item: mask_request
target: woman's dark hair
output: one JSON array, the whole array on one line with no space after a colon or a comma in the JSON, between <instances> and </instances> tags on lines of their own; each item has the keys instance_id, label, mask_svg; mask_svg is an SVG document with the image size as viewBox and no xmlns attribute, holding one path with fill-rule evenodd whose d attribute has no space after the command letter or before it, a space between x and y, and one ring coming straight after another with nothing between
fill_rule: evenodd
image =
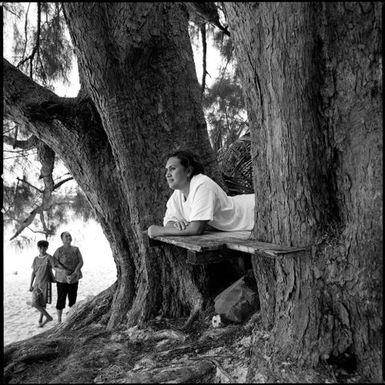
<instances>
[{"instance_id":1,"label":"woman's dark hair","mask_svg":"<svg viewBox=\"0 0 385 385\"><path fill-rule=\"evenodd\" d=\"M37 246L38 248L43 247L47 247L48 249L49 243L49 242L45 240L41 240L37 242Z\"/></svg>"},{"instance_id":2,"label":"woman's dark hair","mask_svg":"<svg viewBox=\"0 0 385 385\"><path fill-rule=\"evenodd\" d=\"M204 172L204 169L202 165L197 159L196 155L191 152L192 151L186 150L179 150L168 155L168 159L172 157L177 157L185 168L191 167L192 168L192 172L191 177L194 177L193 176Z\"/></svg>"},{"instance_id":3,"label":"woman's dark hair","mask_svg":"<svg viewBox=\"0 0 385 385\"><path fill-rule=\"evenodd\" d=\"M68 231L63 231L65 232L62 232L60 236L63 241L63 239L64 234L68 233Z\"/></svg>"}]
</instances>

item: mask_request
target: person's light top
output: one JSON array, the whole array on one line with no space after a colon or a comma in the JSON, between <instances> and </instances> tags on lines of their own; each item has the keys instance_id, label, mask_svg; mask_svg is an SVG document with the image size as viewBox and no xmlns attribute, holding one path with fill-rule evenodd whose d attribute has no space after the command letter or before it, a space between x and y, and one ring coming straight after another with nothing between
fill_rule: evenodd
<instances>
[{"instance_id":1,"label":"person's light top","mask_svg":"<svg viewBox=\"0 0 385 385\"><path fill-rule=\"evenodd\" d=\"M67 275L65 271L66 269L71 273L75 270L76 266L81 262L82 258L79 248L75 246L67 246L69 247L60 246L55 252L53 256L53 263L55 271L55 281L63 283L68 283L67 279ZM74 283L78 281L82 276L81 269L78 276L73 278L70 283Z\"/></svg>"},{"instance_id":2,"label":"person's light top","mask_svg":"<svg viewBox=\"0 0 385 385\"><path fill-rule=\"evenodd\" d=\"M199 174L192 177L190 184L189 196L185 199L181 190L175 190L167 202L167 208L163 222L164 226L170 221L185 220L189 222L201 220L208 220L209 225L221 231L231 231L252 230L254 226L254 214L255 198L254 194L246 194L234 196L228 196L222 188L210 178L203 174Z\"/></svg>"}]
</instances>

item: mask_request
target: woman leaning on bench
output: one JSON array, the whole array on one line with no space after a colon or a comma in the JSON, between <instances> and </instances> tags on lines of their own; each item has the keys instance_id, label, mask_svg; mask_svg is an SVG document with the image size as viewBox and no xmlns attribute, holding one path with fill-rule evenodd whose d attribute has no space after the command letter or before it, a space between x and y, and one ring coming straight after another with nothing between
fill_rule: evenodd
<instances>
[{"instance_id":1,"label":"woman leaning on bench","mask_svg":"<svg viewBox=\"0 0 385 385\"><path fill-rule=\"evenodd\" d=\"M222 188L210 178L203 174L203 166L196 160L196 156L189 151L180 150L169 155L166 167L166 178L170 188L174 190L167 203L167 208L163 222L164 226L152 225L148 228L148 237L153 238L158 236L177 235L201 235L207 224L220 231L231 231L252 230L254 226L254 194L246 194L234 196L228 196Z\"/></svg>"}]
</instances>

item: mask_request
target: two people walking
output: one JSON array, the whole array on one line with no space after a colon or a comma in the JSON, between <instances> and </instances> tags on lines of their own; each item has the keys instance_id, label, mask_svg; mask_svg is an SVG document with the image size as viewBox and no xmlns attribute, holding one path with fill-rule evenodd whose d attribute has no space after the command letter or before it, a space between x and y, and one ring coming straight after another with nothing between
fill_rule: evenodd
<instances>
[{"instance_id":1,"label":"two people walking","mask_svg":"<svg viewBox=\"0 0 385 385\"><path fill-rule=\"evenodd\" d=\"M57 285L57 300L56 307L57 311L58 323L62 323L62 313L68 297L68 306L72 307L76 302L79 281L82 277L81 269L83 265L83 259L78 247L71 245L72 237L69 232L62 232L61 237L63 245L56 250L53 256L49 255L47 251L49 244L47 241L38 241L37 246L40 254L33 260L30 288L32 295L32 306L36 308L40 313L39 326L42 327L48 322L53 320L52 316L46 311L46 304L52 303L51 286L54 281ZM52 268L55 272L55 277L52 272Z\"/></svg>"}]
</instances>

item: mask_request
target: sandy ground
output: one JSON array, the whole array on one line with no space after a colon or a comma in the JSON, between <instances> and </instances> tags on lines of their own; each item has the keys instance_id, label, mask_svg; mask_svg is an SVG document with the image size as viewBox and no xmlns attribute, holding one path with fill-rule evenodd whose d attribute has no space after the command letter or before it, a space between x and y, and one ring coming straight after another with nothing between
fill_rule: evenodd
<instances>
[{"instance_id":1,"label":"sandy ground","mask_svg":"<svg viewBox=\"0 0 385 385\"><path fill-rule=\"evenodd\" d=\"M56 310L56 301L57 297L56 284L52 284L52 304L47 304L47 311L54 319L42 328L38 327L39 312L30 306L31 296L29 289L31 274L31 266L34 258L38 253L35 245L20 251L13 248L8 244L4 243L3 303L4 329L4 345L31 337L54 326L57 321ZM58 234L66 230L70 231L74 239L72 244L79 247L83 257L84 265L82 269L83 277L79 283L77 303L89 296L94 296L114 283L116 278L116 269L109 246L99 225L94 222L87 223L87 227L80 221L58 230ZM48 253L53 254L57 247L61 246L60 235L50 242ZM33 245L42 238L39 238L33 240ZM65 313L69 310L67 306L63 313L65 320Z\"/></svg>"},{"instance_id":2,"label":"sandy ground","mask_svg":"<svg viewBox=\"0 0 385 385\"><path fill-rule=\"evenodd\" d=\"M31 300L31 293L29 290L30 272L21 271L16 274L10 273L6 273L4 277L4 345L31 337L55 325L57 321L56 310L55 306L57 297L55 283L52 287L52 304L47 304L47 311L55 319L48 323L42 328L38 327L38 321L40 313L29 305ZM88 269L83 269L83 277L80 281L79 285L77 303L89 296L93 296L111 285L115 280L116 274L114 265L107 265L98 267L102 268L103 274L98 270ZM63 314L67 313L68 307L64 310Z\"/></svg>"}]
</instances>

